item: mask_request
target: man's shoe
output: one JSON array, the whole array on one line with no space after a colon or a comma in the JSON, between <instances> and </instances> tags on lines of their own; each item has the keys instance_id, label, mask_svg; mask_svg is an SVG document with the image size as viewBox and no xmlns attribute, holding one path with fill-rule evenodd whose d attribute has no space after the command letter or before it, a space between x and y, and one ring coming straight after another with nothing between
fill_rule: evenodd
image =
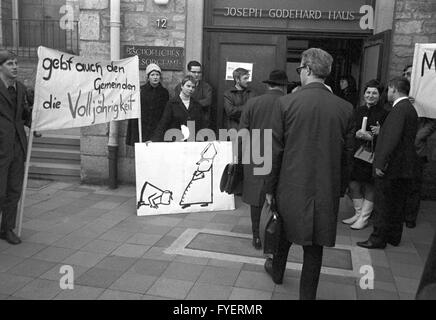
<instances>
[{"instance_id":1,"label":"man's shoe","mask_svg":"<svg viewBox=\"0 0 436 320\"><path fill-rule=\"evenodd\" d=\"M262 248L261 241L259 237L253 237L252 244L255 249L260 250Z\"/></svg>"},{"instance_id":2,"label":"man's shoe","mask_svg":"<svg viewBox=\"0 0 436 320\"><path fill-rule=\"evenodd\" d=\"M11 230L9 230L1 234L0 238L5 240L9 243L15 245L20 244L21 242L20 238Z\"/></svg>"},{"instance_id":3,"label":"man's shoe","mask_svg":"<svg viewBox=\"0 0 436 320\"><path fill-rule=\"evenodd\" d=\"M406 221L405 224L407 228L411 228L412 229L416 227L416 222L412 221Z\"/></svg>"},{"instance_id":4,"label":"man's shoe","mask_svg":"<svg viewBox=\"0 0 436 320\"><path fill-rule=\"evenodd\" d=\"M357 245L364 248L369 249L383 249L386 247L386 243L380 242L373 242L372 240L368 239L367 241L359 242L357 242Z\"/></svg>"},{"instance_id":5,"label":"man's shoe","mask_svg":"<svg viewBox=\"0 0 436 320\"><path fill-rule=\"evenodd\" d=\"M276 276L275 278L273 273L272 266L273 262L271 258L267 258L264 265L265 271L270 275L272 279L275 284L281 284L283 283L283 279L277 279Z\"/></svg>"}]
</instances>

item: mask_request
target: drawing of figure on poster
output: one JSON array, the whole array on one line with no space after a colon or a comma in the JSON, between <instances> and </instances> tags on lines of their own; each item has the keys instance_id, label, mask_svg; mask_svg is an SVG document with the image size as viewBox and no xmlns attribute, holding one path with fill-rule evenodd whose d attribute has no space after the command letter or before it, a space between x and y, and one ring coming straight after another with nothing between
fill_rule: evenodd
<instances>
[{"instance_id":1,"label":"drawing of figure on poster","mask_svg":"<svg viewBox=\"0 0 436 320\"><path fill-rule=\"evenodd\" d=\"M209 143L202 152L200 160L196 163L197 167L191 179L184 192L180 202L182 209L187 208L192 205L198 205L205 207L212 203L213 203L213 161L217 154L217 151L213 143Z\"/></svg>"},{"instance_id":2,"label":"drawing of figure on poster","mask_svg":"<svg viewBox=\"0 0 436 320\"><path fill-rule=\"evenodd\" d=\"M137 210L142 206L150 206L150 208L158 209L160 205L169 205L173 199L171 191L167 190L163 190L146 181L142 188L141 192L141 196L139 201L137 205Z\"/></svg>"}]
</instances>

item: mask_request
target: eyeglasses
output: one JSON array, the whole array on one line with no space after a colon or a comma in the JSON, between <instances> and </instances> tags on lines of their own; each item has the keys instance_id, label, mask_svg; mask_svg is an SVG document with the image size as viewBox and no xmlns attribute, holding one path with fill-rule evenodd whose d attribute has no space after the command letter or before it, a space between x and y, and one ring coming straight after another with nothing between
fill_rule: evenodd
<instances>
[{"instance_id":1,"label":"eyeglasses","mask_svg":"<svg viewBox=\"0 0 436 320\"><path fill-rule=\"evenodd\" d=\"M301 74L301 70L307 67L307 65L302 65L304 66L297 67L296 70L297 74L300 75Z\"/></svg>"}]
</instances>

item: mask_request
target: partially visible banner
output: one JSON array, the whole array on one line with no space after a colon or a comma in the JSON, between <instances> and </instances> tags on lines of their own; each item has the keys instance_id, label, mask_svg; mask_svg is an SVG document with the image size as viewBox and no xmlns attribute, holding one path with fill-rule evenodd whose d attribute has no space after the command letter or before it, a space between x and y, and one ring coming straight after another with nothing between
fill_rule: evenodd
<instances>
[{"instance_id":1,"label":"partially visible banner","mask_svg":"<svg viewBox=\"0 0 436 320\"><path fill-rule=\"evenodd\" d=\"M415 48L412 73L411 78L411 89L409 95L415 99L414 105L419 117L436 118L436 43L431 44L415 44Z\"/></svg>"},{"instance_id":2,"label":"partially visible banner","mask_svg":"<svg viewBox=\"0 0 436 320\"><path fill-rule=\"evenodd\" d=\"M135 143L137 209L138 216L182 213L206 211L235 210L234 196L220 191L220 180L226 165L232 161L233 156L232 143L215 141L213 142L183 142L161 143Z\"/></svg>"},{"instance_id":3,"label":"partially visible banner","mask_svg":"<svg viewBox=\"0 0 436 320\"><path fill-rule=\"evenodd\" d=\"M118 61L98 61L85 58L43 47L38 47L38 64L35 89L35 99L32 118L32 130L37 131L62 129L94 125L114 121L136 118L140 118L139 62L137 56Z\"/></svg>"}]
</instances>

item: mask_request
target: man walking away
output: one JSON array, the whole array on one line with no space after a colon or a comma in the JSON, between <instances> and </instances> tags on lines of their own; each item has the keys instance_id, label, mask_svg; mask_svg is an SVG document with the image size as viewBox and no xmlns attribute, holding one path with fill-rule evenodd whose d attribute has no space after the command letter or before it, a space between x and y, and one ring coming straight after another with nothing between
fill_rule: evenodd
<instances>
[{"instance_id":1,"label":"man walking away","mask_svg":"<svg viewBox=\"0 0 436 320\"><path fill-rule=\"evenodd\" d=\"M297 69L302 85L300 90L277 100L279 105L274 109L272 118L273 134L273 152L272 171L266 183L267 201L271 204L276 201L278 212L283 221L283 229L277 253L273 255L273 259L266 259L265 268L276 284L282 283L290 246L294 243L304 246L304 257L300 283L300 299L315 299L319 280L324 246L334 247L336 238L336 231L340 197L343 192L341 175L346 172L342 161L345 154L349 155L352 148L352 120L353 106L348 102L334 95L324 84L325 79L329 76L333 59L329 53L317 48L312 48L303 52L300 66Z\"/></svg>"},{"instance_id":2,"label":"man walking away","mask_svg":"<svg viewBox=\"0 0 436 320\"><path fill-rule=\"evenodd\" d=\"M269 79L262 81L268 85L267 92L263 95L249 99L243 109L239 129L245 129L249 130L251 139L251 144L247 146L242 145L239 149L244 148L244 151L250 153L250 164L244 164L244 175L242 198L244 202L250 205L251 218L253 238L252 244L257 249L261 249L261 241L259 235L259 231L260 217L263 204L265 200L264 186L265 182L265 175L255 175L255 168L266 164L255 164L252 157L250 150L259 150L259 155L263 155L264 159L269 154L265 152L265 130L271 129L271 118L273 109L275 106L275 101L286 94L289 82L286 72L282 70L275 70L270 73ZM252 133L258 131L256 135Z\"/></svg>"}]
</instances>

